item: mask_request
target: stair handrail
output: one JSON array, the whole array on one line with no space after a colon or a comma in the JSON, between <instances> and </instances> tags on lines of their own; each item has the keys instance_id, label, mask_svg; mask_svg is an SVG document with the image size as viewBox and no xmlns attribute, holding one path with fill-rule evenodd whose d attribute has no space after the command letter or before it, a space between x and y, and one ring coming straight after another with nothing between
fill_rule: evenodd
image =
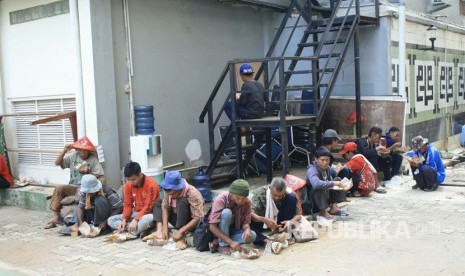
<instances>
[{"instance_id":1,"label":"stair handrail","mask_svg":"<svg viewBox=\"0 0 465 276\"><path fill-rule=\"evenodd\" d=\"M354 1L356 1L356 5L358 5L359 0L351 0L349 6L346 11L340 24L341 27L339 29L336 34L334 38L334 42L331 45L331 47L329 51L329 56L331 56L334 52L338 43L338 42L343 30L343 25L344 27L346 23ZM317 88L320 85L324 75L329 72L326 71L330 62L331 58L330 57L326 59L326 63L323 67L322 72L317 84ZM356 25L358 18L358 12L357 12L352 25L351 28ZM319 47L323 45L325 41L321 39ZM328 25L329 29L326 29L325 32L329 30L333 27L332 25ZM334 17L336 17L336 14L334 14Z\"/></svg>"},{"instance_id":2,"label":"stair handrail","mask_svg":"<svg viewBox=\"0 0 465 276\"><path fill-rule=\"evenodd\" d=\"M339 0L333 10L329 21L326 26L324 31L320 39L320 43L314 53L315 56L320 56L321 52L328 35L330 32L334 22L337 16L336 16L339 10L342 0Z\"/></svg>"},{"instance_id":3,"label":"stair handrail","mask_svg":"<svg viewBox=\"0 0 465 276\"><path fill-rule=\"evenodd\" d=\"M281 35L287 24L288 19L290 18L293 10L296 4L297 0L291 0L291 2L283 18L275 36L274 37L272 43L271 43L269 48L265 57L271 57L273 54L275 50L281 36ZM262 73L264 68L262 64L259 69L257 71L255 75L255 80L259 79ZM299 12L299 19L301 15Z\"/></svg>"},{"instance_id":4,"label":"stair handrail","mask_svg":"<svg viewBox=\"0 0 465 276\"><path fill-rule=\"evenodd\" d=\"M320 101L320 105L319 110L325 110L327 104L333 87L335 82L335 77L341 68L339 65L332 74L328 83L330 84L328 87L324 96ZM350 29L348 38L351 38L355 32L356 27L359 23L360 19L360 5L359 0L355 0L355 17ZM326 69L327 69L331 58L328 58L322 71L322 74L317 83L316 87L320 87L323 76L328 73ZM344 26L350 12L353 8L353 4L354 0L352 0L348 6L342 22L341 27ZM336 36L329 52L331 55L336 47L339 37L342 31L342 28L340 28ZM374 0L375 10L375 15L379 25L379 0ZM343 47L343 53L340 57L344 57L348 47L347 46L350 40L348 39L345 43ZM322 112L317 114L316 123L320 124L323 116ZM320 46L322 46L324 42L321 42ZM329 27L332 28L332 26Z\"/></svg>"},{"instance_id":5,"label":"stair handrail","mask_svg":"<svg viewBox=\"0 0 465 276\"><path fill-rule=\"evenodd\" d=\"M332 59L330 57L334 52L338 43L339 38L346 23L350 12L353 7L354 0L351 0L345 13L342 17L343 17L340 27L336 35L329 51L329 57L322 68L321 73L315 86L318 90L324 77L328 73L327 71L329 64ZM341 64L339 60L338 65L332 73L329 82L330 86L326 90L326 92L322 99L320 99L319 112L316 119L318 125L321 121L323 116L323 112L326 108L335 80L335 76L339 72ZM346 40L343 47L343 55L338 58L342 58L347 50L348 43L352 36L359 19L359 0L355 0L356 11L354 20L351 25L349 35ZM332 14L331 23L326 26L325 33L333 28L334 20L337 16L337 10ZM318 55L320 54L324 44L325 40L321 39L318 47L319 51ZM341 1L339 1L337 5L337 9L339 9Z\"/></svg>"},{"instance_id":6,"label":"stair handrail","mask_svg":"<svg viewBox=\"0 0 465 276\"><path fill-rule=\"evenodd\" d=\"M203 109L200 116L199 117L199 121L200 123L204 123L204 118L207 113L209 109L208 105L212 104L212 103L216 96L229 70L229 63L227 63L222 72L212 91L212 92L209 97L206 104Z\"/></svg>"}]
</instances>

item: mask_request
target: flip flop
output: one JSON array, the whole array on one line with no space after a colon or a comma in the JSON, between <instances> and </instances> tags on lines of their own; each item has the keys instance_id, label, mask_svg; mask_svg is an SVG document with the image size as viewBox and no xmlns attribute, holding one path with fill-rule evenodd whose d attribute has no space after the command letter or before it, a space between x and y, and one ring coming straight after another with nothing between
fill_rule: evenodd
<instances>
[{"instance_id":1,"label":"flip flop","mask_svg":"<svg viewBox=\"0 0 465 276\"><path fill-rule=\"evenodd\" d=\"M335 216L348 216L350 215L343 210L339 210L338 212L333 213L329 213L330 215Z\"/></svg>"},{"instance_id":2,"label":"flip flop","mask_svg":"<svg viewBox=\"0 0 465 276\"><path fill-rule=\"evenodd\" d=\"M71 236L71 228L66 226L62 226L58 233L65 236Z\"/></svg>"},{"instance_id":3,"label":"flip flop","mask_svg":"<svg viewBox=\"0 0 465 276\"><path fill-rule=\"evenodd\" d=\"M48 229L55 228L58 226L58 223L54 221L49 221L44 227L44 229Z\"/></svg>"},{"instance_id":4,"label":"flip flop","mask_svg":"<svg viewBox=\"0 0 465 276\"><path fill-rule=\"evenodd\" d=\"M219 246L218 249L219 252L224 255L231 255L231 250L229 246Z\"/></svg>"}]
</instances>

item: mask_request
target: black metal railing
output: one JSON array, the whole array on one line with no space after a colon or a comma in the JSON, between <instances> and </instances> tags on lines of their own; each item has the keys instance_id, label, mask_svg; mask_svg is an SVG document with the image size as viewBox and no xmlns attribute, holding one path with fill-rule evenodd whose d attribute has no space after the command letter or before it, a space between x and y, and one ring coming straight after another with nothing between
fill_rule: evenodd
<instances>
[{"instance_id":1,"label":"black metal railing","mask_svg":"<svg viewBox=\"0 0 465 276\"><path fill-rule=\"evenodd\" d=\"M312 10L311 1L303 0L292 0L285 14L267 53L265 58L236 60L230 61L226 64L207 101L199 117L199 122L204 123L206 115L208 120L210 155L211 160L219 158L215 154L215 138L214 133L223 114L225 105L230 100L232 104L232 115L231 126L232 132L236 131L235 93L242 92L237 88L236 69L236 64L257 62L261 64L255 75L256 80L262 78L265 89L257 91L249 91L245 93L270 93L274 92L273 86L278 85L279 95L279 101L270 102L266 104L278 104L280 120L286 121L286 106L290 103L307 103L312 102L314 106L314 116L316 116L316 124L319 125L325 110L350 41L359 23L360 13L359 0L344 1L344 7L341 0L329 1L332 12L330 17L324 20L324 30L316 36L318 43L314 45L311 56L301 56L304 48L299 45L293 57L284 57L287 51L303 20L309 29L321 27L312 21ZM289 85L292 75L298 63L309 69L300 71L304 73L308 71L311 76L308 83L296 85ZM313 100L288 100L288 92L307 89L313 91ZM220 90L224 88L227 77L229 77L228 95L224 98L219 112L215 115L213 111L213 105ZM296 10L299 14L292 26L287 26L291 16ZM310 34L306 31L301 38L302 45L308 40ZM378 0L374 0L375 16L379 15ZM278 45L284 45L279 54L275 53ZM288 36L283 35L285 29L290 29ZM322 98L320 91L321 87L325 89Z\"/></svg>"}]
</instances>

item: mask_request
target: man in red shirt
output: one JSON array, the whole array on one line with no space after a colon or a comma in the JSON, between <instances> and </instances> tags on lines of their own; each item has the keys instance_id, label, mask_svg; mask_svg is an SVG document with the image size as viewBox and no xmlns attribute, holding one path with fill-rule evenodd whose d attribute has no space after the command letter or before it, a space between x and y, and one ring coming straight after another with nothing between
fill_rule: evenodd
<instances>
[{"instance_id":1,"label":"man in red shirt","mask_svg":"<svg viewBox=\"0 0 465 276\"><path fill-rule=\"evenodd\" d=\"M0 154L0 189L6 189L10 187L12 185L13 181L12 177L9 172L9 169L3 155Z\"/></svg>"},{"instance_id":2,"label":"man in red shirt","mask_svg":"<svg viewBox=\"0 0 465 276\"><path fill-rule=\"evenodd\" d=\"M347 162L343 165L350 171L350 175L345 176L353 180L353 187L348 191L354 196L367 196L374 190L380 186L377 177L377 172L374 166L361 154L357 154L357 145L353 142L347 142L339 153Z\"/></svg>"},{"instance_id":3,"label":"man in red shirt","mask_svg":"<svg viewBox=\"0 0 465 276\"><path fill-rule=\"evenodd\" d=\"M126 178L126 182L124 188L124 201L123 214L111 216L108 220L108 225L114 230L121 232L126 230L133 235L143 237L153 225L153 209L154 203L160 196L158 185L156 181L142 173L140 165L136 162L131 161L124 166L124 174Z\"/></svg>"}]
</instances>

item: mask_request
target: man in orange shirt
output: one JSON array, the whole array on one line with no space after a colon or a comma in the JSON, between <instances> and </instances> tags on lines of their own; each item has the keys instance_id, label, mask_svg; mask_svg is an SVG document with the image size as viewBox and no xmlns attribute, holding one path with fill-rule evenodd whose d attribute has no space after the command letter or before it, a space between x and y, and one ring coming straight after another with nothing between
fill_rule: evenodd
<instances>
[{"instance_id":1,"label":"man in orange shirt","mask_svg":"<svg viewBox=\"0 0 465 276\"><path fill-rule=\"evenodd\" d=\"M6 189L10 187L12 185L13 181L12 177L9 172L9 169L3 155L0 154L0 189Z\"/></svg>"},{"instance_id":2,"label":"man in orange shirt","mask_svg":"<svg viewBox=\"0 0 465 276\"><path fill-rule=\"evenodd\" d=\"M154 203L160 196L157 182L153 179L143 174L140 165L136 162L129 161L124 168L124 174L126 178L126 182L124 188L124 201L123 214L111 216L108 220L108 225L114 230L121 232L125 230L134 235L143 237L153 225L153 209Z\"/></svg>"}]
</instances>

